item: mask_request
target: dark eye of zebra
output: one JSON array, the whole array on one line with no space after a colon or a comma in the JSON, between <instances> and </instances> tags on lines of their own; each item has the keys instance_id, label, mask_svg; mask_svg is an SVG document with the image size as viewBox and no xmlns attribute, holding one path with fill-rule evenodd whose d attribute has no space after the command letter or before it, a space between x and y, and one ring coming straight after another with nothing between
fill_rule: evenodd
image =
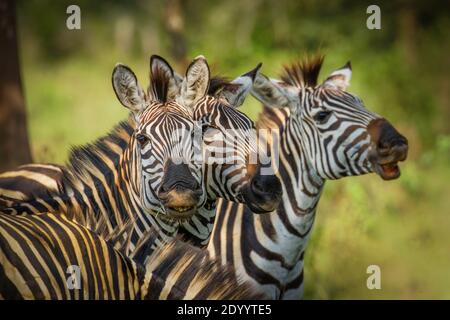
<instances>
[{"instance_id":1,"label":"dark eye of zebra","mask_svg":"<svg viewBox=\"0 0 450 320\"><path fill-rule=\"evenodd\" d=\"M325 123L328 119L331 114L331 111L320 111L313 117L316 122L321 123Z\"/></svg>"},{"instance_id":2,"label":"dark eye of zebra","mask_svg":"<svg viewBox=\"0 0 450 320\"><path fill-rule=\"evenodd\" d=\"M141 147L143 147L149 142L149 138L146 136L142 134L138 134L137 133L136 138Z\"/></svg>"},{"instance_id":3,"label":"dark eye of zebra","mask_svg":"<svg viewBox=\"0 0 450 320\"><path fill-rule=\"evenodd\" d=\"M203 124L202 127L202 135L204 135L208 129L212 128L213 129L217 129L217 127L211 124Z\"/></svg>"}]
</instances>

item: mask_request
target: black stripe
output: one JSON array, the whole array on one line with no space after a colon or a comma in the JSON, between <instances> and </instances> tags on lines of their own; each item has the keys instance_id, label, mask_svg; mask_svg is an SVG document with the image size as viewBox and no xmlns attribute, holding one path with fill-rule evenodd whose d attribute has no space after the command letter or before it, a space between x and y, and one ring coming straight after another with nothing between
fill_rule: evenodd
<instances>
[{"instance_id":1,"label":"black stripe","mask_svg":"<svg viewBox=\"0 0 450 320\"><path fill-rule=\"evenodd\" d=\"M4 298L2 299L11 300L23 300L23 298L16 286L7 276L7 275L2 264L0 264L0 295ZM0 247L3 251L2 244L2 243L0 243ZM0 238L0 239L4 240L1 237Z\"/></svg>"}]
</instances>

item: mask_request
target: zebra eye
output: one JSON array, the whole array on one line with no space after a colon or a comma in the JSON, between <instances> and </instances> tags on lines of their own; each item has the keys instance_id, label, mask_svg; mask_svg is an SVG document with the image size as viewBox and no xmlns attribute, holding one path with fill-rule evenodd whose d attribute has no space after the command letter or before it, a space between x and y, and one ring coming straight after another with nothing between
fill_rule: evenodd
<instances>
[{"instance_id":1,"label":"zebra eye","mask_svg":"<svg viewBox=\"0 0 450 320\"><path fill-rule=\"evenodd\" d=\"M136 137L136 139L141 146L142 147L143 147L150 141L148 137L142 134L137 134Z\"/></svg>"},{"instance_id":2,"label":"zebra eye","mask_svg":"<svg viewBox=\"0 0 450 320\"><path fill-rule=\"evenodd\" d=\"M315 121L319 123L323 123L326 122L331 114L331 111L320 111L313 117Z\"/></svg>"},{"instance_id":3,"label":"zebra eye","mask_svg":"<svg viewBox=\"0 0 450 320\"><path fill-rule=\"evenodd\" d=\"M204 135L208 130L209 129L216 129L218 128L214 125L210 124L203 124L202 127L202 135Z\"/></svg>"}]
</instances>

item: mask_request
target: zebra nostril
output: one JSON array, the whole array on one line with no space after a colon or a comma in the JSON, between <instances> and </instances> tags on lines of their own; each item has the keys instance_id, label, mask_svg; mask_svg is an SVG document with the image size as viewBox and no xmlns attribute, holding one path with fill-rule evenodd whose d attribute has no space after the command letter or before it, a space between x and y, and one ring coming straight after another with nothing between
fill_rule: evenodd
<instances>
[{"instance_id":1,"label":"zebra nostril","mask_svg":"<svg viewBox=\"0 0 450 320\"><path fill-rule=\"evenodd\" d=\"M385 140L379 141L379 142L377 146L379 152L389 152L391 149L396 148L407 148L408 144L406 139L402 137L398 137L400 138L396 138L389 140Z\"/></svg>"},{"instance_id":2,"label":"zebra nostril","mask_svg":"<svg viewBox=\"0 0 450 320\"><path fill-rule=\"evenodd\" d=\"M395 146L402 147L406 147L408 146L408 142L405 137L401 137L397 139L392 143Z\"/></svg>"},{"instance_id":3,"label":"zebra nostril","mask_svg":"<svg viewBox=\"0 0 450 320\"><path fill-rule=\"evenodd\" d=\"M281 184L278 178L274 175L261 175L251 180L251 190L256 194L260 196L268 197L273 198L277 198L281 191Z\"/></svg>"},{"instance_id":4,"label":"zebra nostril","mask_svg":"<svg viewBox=\"0 0 450 320\"><path fill-rule=\"evenodd\" d=\"M169 193L163 190L161 190L161 187L157 195L160 200L164 201L168 199L169 197Z\"/></svg>"},{"instance_id":5,"label":"zebra nostril","mask_svg":"<svg viewBox=\"0 0 450 320\"><path fill-rule=\"evenodd\" d=\"M167 193L170 189L170 187L166 184L165 183L161 185L159 191L159 193Z\"/></svg>"},{"instance_id":6,"label":"zebra nostril","mask_svg":"<svg viewBox=\"0 0 450 320\"><path fill-rule=\"evenodd\" d=\"M203 190L201 186L199 184L198 188L194 189L194 193L200 198L203 194Z\"/></svg>"},{"instance_id":7,"label":"zebra nostril","mask_svg":"<svg viewBox=\"0 0 450 320\"><path fill-rule=\"evenodd\" d=\"M201 189L201 187L197 181L196 180L192 187L192 190L197 191Z\"/></svg>"},{"instance_id":8,"label":"zebra nostril","mask_svg":"<svg viewBox=\"0 0 450 320\"><path fill-rule=\"evenodd\" d=\"M261 181L259 180L261 179L253 179L252 182L252 189L257 192L260 193L264 193L264 189Z\"/></svg>"},{"instance_id":9,"label":"zebra nostril","mask_svg":"<svg viewBox=\"0 0 450 320\"><path fill-rule=\"evenodd\" d=\"M390 143L389 142L384 140L385 141L379 141L377 146L380 151L387 151L389 149L390 145Z\"/></svg>"}]
</instances>

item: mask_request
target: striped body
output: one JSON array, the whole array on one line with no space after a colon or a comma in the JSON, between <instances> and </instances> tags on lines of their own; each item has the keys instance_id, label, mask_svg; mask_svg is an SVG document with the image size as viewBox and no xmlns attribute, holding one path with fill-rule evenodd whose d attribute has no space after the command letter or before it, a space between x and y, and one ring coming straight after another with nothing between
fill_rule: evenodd
<instances>
[{"instance_id":1,"label":"striped body","mask_svg":"<svg viewBox=\"0 0 450 320\"><path fill-rule=\"evenodd\" d=\"M146 258L149 262L143 264L137 263L114 248L113 244L92 231L64 217L50 214L17 216L1 215L0 216L0 298L5 299L121 299L256 299L264 296L250 285L237 280L235 274L230 268L224 267L206 257L204 252L180 241L173 241L154 252ZM76 267L79 267L79 279L77 275Z\"/></svg>"},{"instance_id":2,"label":"striped body","mask_svg":"<svg viewBox=\"0 0 450 320\"><path fill-rule=\"evenodd\" d=\"M220 200L217 206L216 221L208 248L210 255L226 264L233 265L238 274L249 280L254 281L271 299L299 299L303 293L303 279L304 255L312 230L317 205L325 182L319 179L315 180L308 173L302 164L301 153L290 148L294 145L289 142L293 137L285 131L283 127L289 115L289 109L271 109L265 108L260 124L280 125L280 155L278 176L283 188L282 202L275 212L264 215L254 215L249 208L242 204Z\"/></svg>"},{"instance_id":3,"label":"striped body","mask_svg":"<svg viewBox=\"0 0 450 320\"><path fill-rule=\"evenodd\" d=\"M13 199L20 200L25 200L34 197L42 197L47 195L48 191L58 191L58 184L62 177L63 167L55 164L28 164L17 167L17 170L5 172L0 174L0 195Z\"/></svg>"}]
</instances>

